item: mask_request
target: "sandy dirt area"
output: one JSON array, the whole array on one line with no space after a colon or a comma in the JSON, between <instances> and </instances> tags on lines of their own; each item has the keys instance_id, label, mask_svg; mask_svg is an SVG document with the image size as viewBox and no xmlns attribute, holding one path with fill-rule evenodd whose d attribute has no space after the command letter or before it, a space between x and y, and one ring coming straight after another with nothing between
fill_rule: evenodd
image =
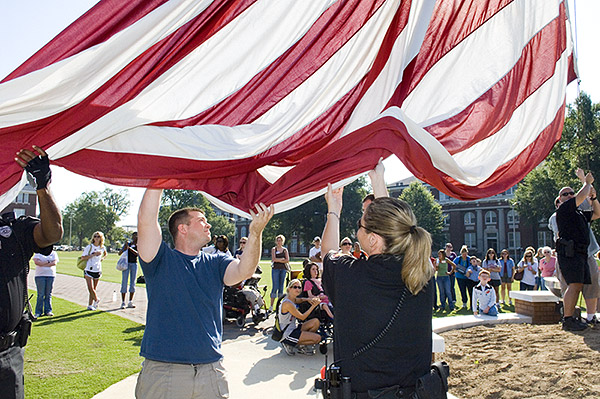
<instances>
[{"instance_id":1,"label":"sandy dirt area","mask_svg":"<svg viewBox=\"0 0 600 399\"><path fill-rule=\"evenodd\" d=\"M560 399L600 398L600 325L582 332L570 332L562 331L559 324L550 325L505 324L493 326L482 326L446 332L441 334L445 340L446 350L438 359L447 361L450 365L451 371L449 382L451 393L462 399L474 398L491 399L502 398L511 399L515 398Z\"/></svg>"}]
</instances>

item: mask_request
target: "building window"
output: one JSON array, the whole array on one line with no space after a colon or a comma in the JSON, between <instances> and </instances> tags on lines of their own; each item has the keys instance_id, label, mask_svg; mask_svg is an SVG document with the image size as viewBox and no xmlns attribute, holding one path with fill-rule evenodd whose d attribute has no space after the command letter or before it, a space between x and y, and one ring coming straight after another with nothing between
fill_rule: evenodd
<instances>
[{"instance_id":1,"label":"building window","mask_svg":"<svg viewBox=\"0 0 600 399\"><path fill-rule=\"evenodd\" d=\"M486 248L492 248L496 250L497 252L498 246L498 233L496 232L489 232L485 234L486 240Z\"/></svg>"},{"instance_id":2,"label":"building window","mask_svg":"<svg viewBox=\"0 0 600 399\"><path fill-rule=\"evenodd\" d=\"M508 211L507 216L507 221L509 225L515 224L519 224L519 215L517 211L512 209Z\"/></svg>"},{"instance_id":3,"label":"building window","mask_svg":"<svg viewBox=\"0 0 600 399\"><path fill-rule=\"evenodd\" d=\"M16 198L15 203L24 204L28 204L29 202L29 194L27 193L19 193Z\"/></svg>"},{"instance_id":4,"label":"building window","mask_svg":"<svg viewBox=\"0 0 600 399\"><path fill-rule=\"evenodd\" d=\"M515 185L504 192L504 195L510 196L514 195L514 194L516 190L517 186Z\"/></svg>"},{"instance_id":5,"label":"building window","mask_svg":"<svg viewBox=\"0 0 600 399\"><path fill-rule=\"evenodd\" d=\"M470 232L464 234L464 245L466 245L469 249L476 248L476 233L472 232Z\"/></svg>"},{"instance_id":6,"label":"building window","mask_svg":"<svg viewBox=\"0 0 600 399\"><path fill-rule=\"evenodd\" d=\"M18 208L14 208L16 209L13 209L14 214L16 218L19 218L21 216L25 216L25 209Z\"/></svg>"},{"instance_id":7,"label":"building window","mask_svg":"<svg viewBox=\"0 0 600 399\"><path fill-rule=\"evenodd\" d=\"M493 211L489 211L485 213L485 224L496 224L497 221L497 217L495 212Z\"/></svg>"},{"instance_id":8,"label":"building window","mask_svg":"<svg viewBox=\"0 0 600 399\"><path fill-rule=\"evenodd\" d=\"M247 233L247 231L246 226L242 226L240 230L240 233L241 237L246 237Z\"/></svg>"},{"instance_id":9,"label":"building window","mask_svg":"<svg viewBox=\"0 0 600 399\"><path fill-rule=\"evenodd\" d=\"M551 246L552 244L552 233L549 231L538 231L538 245L539 247L544 246Z\"/></svg>"},{"instance_id":10,"label":"building window","mask_svg":"<svg viewBox=\"0 0 600 399\"><path fill-rule=\"evenodd\" d=\"M464 225L475 225L475 214L472 212L466 212L464 215Z\"/></svg>"},{"instance_id":11,"label":"building window","mask_svg":"<svg viewBox=\"0 0 600 399\"><path fill-rule=\"evenodd\" d=\"M509 249L516 249L521 247L521 243L520 232L508 232L508 243Z\"/></svg>"},{"instance_id":12,"label":"building window","mask_svg":"<svg viewBox=\"0 0 600 399\"><path fill-rule=\"evenodd\" d=\"M440 191L439 194L439 202L448 202L450 199L450 197L446 194Z\"/></svg>"},{"instance_id":13,"label":"building window","mask_svg":"<svg viewBox=\"0 0 600 399\"><path fill-rule=\"evenodd\" d=\"M448 227L450 224L450 217L449 213L443 213L442 215L443 219L444 227Z\"/></svg>"}]
</instances>

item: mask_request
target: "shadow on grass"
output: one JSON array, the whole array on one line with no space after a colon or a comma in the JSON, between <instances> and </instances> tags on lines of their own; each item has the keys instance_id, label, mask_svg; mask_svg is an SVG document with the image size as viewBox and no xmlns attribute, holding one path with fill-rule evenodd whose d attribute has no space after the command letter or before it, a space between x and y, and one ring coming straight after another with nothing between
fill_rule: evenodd
<instances>
[{"instance_id":1,"label":"shadow on grass","mask_svg":"<svg viewBox=\"0 0 600 399\"><path fill-rule=\"evenodd\" d=\"M64 314L50 317L43 316L37 319L35 323L37 325L43 325L41 326L51 325L57 323L71 322L79 319L96 315L97 313L86 310L83 310Z\"/></svg>"},{"instance_id":2,"label":"shadow on grass","mask_svg":"<svg viewBox=\"0 0 600 399\"><path fill-rule=\"evenodd\" d=\"M123 333L127 334L131 334L136 333L141 331L143 332L145 328L145 326L144 325L140 325L135 327L130 327L123 330ZM136 334L136 336L131 338L125 338L125 341L133 342L132 343L133 346L141 346L142 337Z\"/></svg>"}]
</instances>

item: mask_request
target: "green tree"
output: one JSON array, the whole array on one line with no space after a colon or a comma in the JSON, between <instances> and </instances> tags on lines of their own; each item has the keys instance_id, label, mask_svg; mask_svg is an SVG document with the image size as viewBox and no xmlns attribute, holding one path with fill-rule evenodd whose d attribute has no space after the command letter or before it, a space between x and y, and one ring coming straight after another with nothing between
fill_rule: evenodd
<instances>
[{"instance_id":1,"label":"green tree","mask_svg":"<svg viewBox=\"0 0 600 399\"><path fill-rule=\"evenodd\" d=\"M206 217L211 226L211 236L222 235L226 235L230 242L230 250L234 249L234 239L235 225L228 217L221 215L217 215L212 205L202 194L197 191L191 190L164 190L161 200L161 207L159 211L159 221L165 242L172 243L172 239L168 230L168 217L176 210L187 207L196 207L203 210Z\"/></svg>"},{"instance_id":2,"label":"green tree","mask_svg":"<svg viewBox=\"0 0 600 399\"><path fill-rule=\"evenodd\" d=\"M321 236L327 219L327 206L323 195L316 198L293 209L287 211L275 216L269 224L263 235L263 248L270 249L274 244L275 236L279 234L289 237L295 232L298 236L299 240L309 247L315 236ZM340 224L340 236L355 237L356 221L362 216L362 200L366 194L366 179L362 177L344 187L343 200L343 209Z\"/></svg>"},{"instance_id":3,"label":"green tree","mask_svg":"<svg viewBox=\"0 0 600 399\"><path fill-rule=\"evenodd\" d=\"M84 239L89 240L94 231L102 231L105 235L107 245L110 245L112 238L110 234L119 218L117 214L104 203L99 192L85 192L73 202L67 205L63 213L65 220L72 218L72 225L73 235L79 243L80 248L84 243Z\"/></svg>"},{"instance_id":4,"label":"green tree","mask_svg":"<svg viewBox=\"0 0 600 399\"><path fill-rule=\"evenodd\" d=\"M444 243L443 228L443 217L441 205L435 201L435 199L429 190L419 181L413 181L401 194L399 198L410 205L417 219L418 225L426 230L431 234L433 243L433 248L442 248Z\"/></svg>"},{"instance_id":5,"label":"green tree","mask_svg":"<svg viewBox=\"0 0 600 399\"><path fill-rule=\"evenodd\" d=\"M546 219L554 212L554 200L560 188L566 186L571 186L576 192L582 185L575 176L575 170L579 167L583 168L586 172L591 171L596 178L600 178L600 155L597 150L600 140L600 104L592 104L591 99L586 93L582 92L573 105L568 106L561 139L556 144L544 162L530 173L519 186L515 194L516 208L523 219L533 224ZM596 233L600 233L600 227L594 222L592 227Z\"/></svg>"}]
</instances>

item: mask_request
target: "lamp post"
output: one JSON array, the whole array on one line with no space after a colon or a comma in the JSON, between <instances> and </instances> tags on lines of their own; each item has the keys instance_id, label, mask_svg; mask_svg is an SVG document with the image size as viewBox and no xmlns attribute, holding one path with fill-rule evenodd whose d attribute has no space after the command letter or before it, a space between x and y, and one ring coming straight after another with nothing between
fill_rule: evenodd
<instances>
[{"instance_id":1,"label":"lamp post","mask_svg":"<svg viewBox=\"0 0 600 399\"><path fill-rule=\"evenodd\" d=\"M510 204L512 213L512 222L511 220L513 235L513 242L514 256L515 262L518 257L517 254L516 238L515 219L515 210L514 205L518 203L516 202L511 202L508 198L507 201Z\"/></svg>"},{"instance_id":2,"label":"lamp post","mask_svg":"<svg viewBox=\"0 0 600 399\"><path fill-rule=\"evenodd\" d=\"M72 239L72 221L73 215L71 214L69 218L70 219L69 230L69 250L71 249Z\"/></svg>"}]
</instances>

